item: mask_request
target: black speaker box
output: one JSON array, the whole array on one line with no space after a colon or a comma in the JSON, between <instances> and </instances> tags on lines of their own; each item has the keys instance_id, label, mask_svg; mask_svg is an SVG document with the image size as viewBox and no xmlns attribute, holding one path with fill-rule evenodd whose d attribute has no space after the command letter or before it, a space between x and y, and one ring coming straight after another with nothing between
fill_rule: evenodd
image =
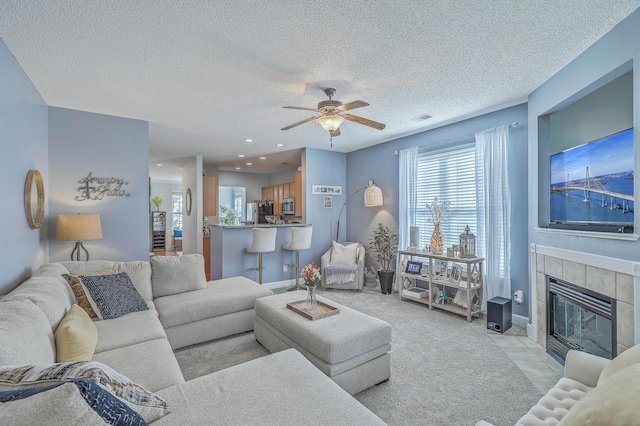
<instances>
[{"instance_id":1,"label":"black speaker box","mask_svg":"<svg viewBox=\"0 0 640 426\"><path fill-rule=\"evenodd\" d=\"M512 303L511 299L500 297L494 297L487 302L487 328L491 330L503 333L512 327Z\"/></svg>"}]
</instances>

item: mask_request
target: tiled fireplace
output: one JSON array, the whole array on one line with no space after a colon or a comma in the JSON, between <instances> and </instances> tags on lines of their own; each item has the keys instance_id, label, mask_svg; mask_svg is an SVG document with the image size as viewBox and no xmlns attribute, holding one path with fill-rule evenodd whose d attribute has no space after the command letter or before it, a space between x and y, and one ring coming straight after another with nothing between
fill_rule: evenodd
<instances>
[{"instance_id":1,"label":"tiled fireplace","mask_svg":"<svg viewBox=\"0 0 640 426\"><path fill-rule=\"evenodd\" d=\"M585 253L532 244L531 246L532 280L535 284L532 288L532 321L528 328L528 335L546 349L548 328L547 322L548 302L547 282L550 277L567 282L579 289L585 289L587 293L596 292L615 300L614 307L615 323L614 338L616 345L615 352L620 353L638 342L637 322L640 317L638 297L640 297L640 263Z\"/></svg>"}]
</instances>

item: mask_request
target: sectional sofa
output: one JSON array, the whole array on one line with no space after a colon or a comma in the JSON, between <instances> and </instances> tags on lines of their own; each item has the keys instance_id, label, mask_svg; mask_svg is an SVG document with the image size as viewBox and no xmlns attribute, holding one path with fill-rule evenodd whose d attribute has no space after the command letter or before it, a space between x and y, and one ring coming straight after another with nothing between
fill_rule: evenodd
<instances>
[{"instance_id":1,"label":"sectional sofa","mask_svg":"<svg viewBox=\"0 0 640 426\"><path fill-rule=\"evenodd\" d=\"M53 263L45 265L14 290L0 299L0 424L67 423L100 424L94 408L81 412L82 402L71 404L72 396L79 392L86 401L94 382L117 397L113 404L123 403L121 418L131 419L128 409L133 409L147 422L159 425L252 424L272 425L293 424L385 424L379 418L337 385L293 348L185 382L173 352L175 349L251 330L255 315L254 306L256 299L271 296L270 290L244 277L237 277L209 282L204 279L204 260L199 254L179 257L155 257L149 262L120 262L98 261ZM81 309L75 304L86 302L73 290L68 277L81 277L85 285L114 277L129 278L136 294L119 293L119 282L100 287L114 293L105 296L116 300L116 309L137 302L135 311L108 319L112 307L103 308L99 299L89 301L101 317L89 322L97 331L97 340L89 361L56 363L64 352L61 337L70 317ZM37 388L40 394L23 396L25 389ZM77 370L81 370L70 385L68 375ZM42 384L57 383L52 390Z\"/></svg>"},{"instance_id":2,"label":"sectional sofa","mask_svg":"<svg viewBox=\"0 0 640 426\"><path fill-rule=\"evenodd\" d=\"M636 345L620 354L612 360L575 350L570 350L566 357L564 375L516 424L516 426L538 426L551 425L572 426L595 425L640 425L640 409L637 402L637 396L640 391L640 345ZM494 426L485 421L480 421L475 426Z\"/></svg>"}]
</instances>

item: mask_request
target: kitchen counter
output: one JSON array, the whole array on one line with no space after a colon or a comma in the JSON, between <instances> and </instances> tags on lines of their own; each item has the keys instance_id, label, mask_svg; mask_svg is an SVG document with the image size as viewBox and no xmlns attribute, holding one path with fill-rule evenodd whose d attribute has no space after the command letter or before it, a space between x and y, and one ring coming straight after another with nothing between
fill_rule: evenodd
<instances>
[{"instance_id":1,"label":"kitchen counter","mask_svg":"<svg viewBox=\"0 0 640 426\"><path fill-rule=\"evenodd\" d=\"M288 266L295 262L295 255L294 251L282 249L283 245L291 242L291 232L289 228L311 226L310 224L293 223L289 224L266 224L230 226L209 224L210 238L211 280L240 276L244 276L258 282L258 272L250 269L258 266L257 253L249 253L245 250L252 244L253 238L252 228L277 228L275 251L263 253L263 282L268 284L295 279L295 268Z\"/></svg>"},{"instance_id":2,"label":"kitchen counter","mask_svg":"<svg viewBox=\"0 0 640 426\"><path fill-rule=\"evenodd\" d=\"M255 228L286 227L304 227L310 225L305 223L286 223L284 224L265 224L243 225L209 225L210 227L214 227L228 229L238 229Z\"/></svg>"}]
</instances>

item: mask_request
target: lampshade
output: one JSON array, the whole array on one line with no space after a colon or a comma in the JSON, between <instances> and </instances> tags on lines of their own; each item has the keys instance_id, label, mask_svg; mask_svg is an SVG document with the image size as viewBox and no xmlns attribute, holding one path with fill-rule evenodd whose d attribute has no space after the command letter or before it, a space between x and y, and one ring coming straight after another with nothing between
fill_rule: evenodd
<instances>
[{"instance_id":1,"label":"lampshade","mask_svg":"<svg viewBox=\"0 0 640 426\"><path fill-rule=\"evenodd\" d=\"M102 239L102 234L100 218L100 214L78 214L74 215L57 215L57 224L56 239L60 241L84 241L98 239Z\"/></svg>"},{"instance_id":2,"label":"lampshade","mask_svg":"<svg viewBox=\"0 0 640 426\"><path fill-rule=\"evenodd\" d=\"M369 184L366 189L364 195L364 205L368 207L379 206L383 205L383 195L381 189L374 184L373 180L369 180Z\"/></svg>"},{"instance_id":3,"label":"lampshade","mask_svg":"<svg viewBox=\"0 0 640 426\"><path fill-rule=\"evenodd\" d=\"M316 120L326 131L334 131L339 128L339 127L345 119L339 115L326 115L321 117Z\"/></svg>"}]
</instances>

